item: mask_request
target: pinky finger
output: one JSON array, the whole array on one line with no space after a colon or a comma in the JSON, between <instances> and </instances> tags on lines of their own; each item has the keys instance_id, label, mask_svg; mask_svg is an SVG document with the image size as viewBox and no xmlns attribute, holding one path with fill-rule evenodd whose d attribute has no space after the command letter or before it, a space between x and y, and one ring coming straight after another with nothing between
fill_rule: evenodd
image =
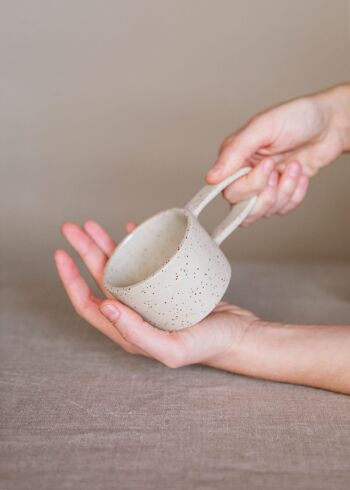
<instances>
[{"instance_id":1,"label":"pinky finger","mask_svg":"<svg viewBox=\"0 0 350 490\"><path fill-rule=\"evenodd\" d=\"M305 175L300 178L296 188L293 194L290 199L287 203L279 212L279 214L284 215L289 213L295 209L303 200L304 199L308 189L309 183L309 178Z\"/></svg>"}]
</instances>

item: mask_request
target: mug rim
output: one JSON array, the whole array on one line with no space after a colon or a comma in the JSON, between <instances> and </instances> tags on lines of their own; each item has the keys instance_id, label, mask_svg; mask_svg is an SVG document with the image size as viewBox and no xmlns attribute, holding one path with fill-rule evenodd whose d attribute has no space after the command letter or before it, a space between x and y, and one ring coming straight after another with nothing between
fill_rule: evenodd
<instances>
[{"instance_id":1,"label":"mug rim","mask_svg":"<svg viewBox=\"0 0 350 490\"><path fill-rule=\"evenodd\" d=\"M188 236L188 232L191 227L191 218L196 219L192 213L185 208L181 208L174 207L159 212L145 220L138 226L119 243L105 265L103 276L103 284L110 293L114 290L130 290L143 284L146 283L160 273L163 268L172 261L179 252ZM118 254L118 250L125 246L128 242L134 238L137 232L141 227L149 225L150 222L165 213L173 212L175 211L179 212L186 217L186 226L184 230L183 236L178 244L176 249L172 255L159 267L146 278L126 286L109 286L106 280L107 270L113 258Z\"/></svg>"}]
</instances>

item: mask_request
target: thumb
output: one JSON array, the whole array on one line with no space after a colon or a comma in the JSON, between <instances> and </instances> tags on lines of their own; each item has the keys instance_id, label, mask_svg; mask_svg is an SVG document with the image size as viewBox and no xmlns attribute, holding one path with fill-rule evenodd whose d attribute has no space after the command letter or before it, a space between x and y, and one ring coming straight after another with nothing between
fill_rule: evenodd
<instances>
[{"instance_id":1,"label":"thumb","mask_svg":"<svg viewBox=\"0 0 350 490\"><path fill-rule=\"evenodd\" d=\"M182 365L184 356L183 347L176 334L160 330L152 326L148 323L135 311L118 301L112 300L107 300L102 302L101 307L102 312L114 325L125 340L135 347L143 351L147 355L156 359L169 367L179 367Z\"/></svg>"},{"instance_id":2,"label":"thumb","mask_svg":"<svg viewBox=\"0 0 350 490\"><path fill-rule=\"evenodd\" d=\"M243 128L232 137L228 139L228 143L223 146L220 152L217 160L213 166L206 175L206 179L209 184L215 184L220 182L244 166L247 160L260 148L269 143L269 135L265 126L259 117L252 120Z\"/></svg>"}]
</instances>

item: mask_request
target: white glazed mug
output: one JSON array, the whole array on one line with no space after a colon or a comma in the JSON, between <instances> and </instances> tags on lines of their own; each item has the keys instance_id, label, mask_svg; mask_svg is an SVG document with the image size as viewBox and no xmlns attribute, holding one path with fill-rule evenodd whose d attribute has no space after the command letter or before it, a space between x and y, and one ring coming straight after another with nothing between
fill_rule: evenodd
<instances>
[{"instance_id":1,"label":"white glazed mug","mask_svg":"<svg viewBox=\"0 0 350 490\"><path fill-rule=\"evenodd\" d=\"M198 215L211 200L232 182L249 172L252 168L244 167L217 185L205 185L183 209L175 208L160 212L140 225L120 243L106 265L104 273L104 283L107 290L115 297L141 314L143 318L156 327L168 331L178 330L195 324L208 315L221 300L228 286L231 275L231 268L227 259L219 247L222 241L237 228L242 221L248 216L255 204L257 196L235 205L226 217L209 236L198 220Z\"/></svg>"}]
</instances>

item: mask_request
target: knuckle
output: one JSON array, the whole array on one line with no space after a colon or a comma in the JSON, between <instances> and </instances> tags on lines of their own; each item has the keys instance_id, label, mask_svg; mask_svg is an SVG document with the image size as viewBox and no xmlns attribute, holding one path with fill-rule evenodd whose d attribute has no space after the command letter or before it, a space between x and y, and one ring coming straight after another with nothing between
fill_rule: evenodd
<instances>
[{"instance_id":1,"label":"knuckle","mask_svg":"<svg viewBox=\"0 0 350 490\"><path fill-rule=\"evenodd\" d=\"M227 155L229 157L236 152L237 143L234 139L230 139L227 141L226 142L223 150L226 156Z\"/></svg>"},{"instance_id":2,"label":"knuckle","mask_svg":"<svg viewBox=\"0 0 350 490\"><path fill-rule=\"evenodd\" d=\"M233 151L232 145L230 144L226 144L222 149L220 155L220 163L227 166L228 161L230 161Z\"/></svg>"},{"instance_id":3,"label":"knuckle","mask_svg":"<svg viewBox=\"0 0 350 490\"><path fill-rule=\"evenodd\" d=\"M127 342L132 344L133 343L135 342L135 336L133 332L134 331L127 329L129 330L124 331L123 333L123 337Z\"/></svg>"},{"instance_id":4,"label":"knuckle","mask_svg":"<svg viewBox=\"0 0 350 490\"><path fill-rule=\"evenodd\" d=\"M265 210L272 208L276 201L276 197L275 196L270 194L271 195L266 195L263 200L261 207L263 209L267 209Z\"/></svg>"},{"instance_id":5,"label":"knuckle","mask_svg":"<svg viewBox=\"0 0 350 490\"><path fill-rule=\"evenodd\" d=\"M288 188L285 192L285 196L289 199L287 200L291 200L292 197L295 189L295 187L290 187L292 188Z\"/></svg>"},{"instance_id":6,"label":"knuckle","mask_svg":"<svg viewBox=\"0 0 350 490\"><path fill-rule=\"evenodd\" d=\"M248 175L247 182L248 186L251 191L254 192L259 192L263 190L265 188L266 184L266 183L263 177L257 173L254 174L256 175L252 175L252 180L249 184L249 177Z\"/></svg>"},{"instance_id":7,"label":"knuckle","mask_svg":"<svg viewBox=\"0 0 350 490\"><path fill-rule=\"evenodd\" d=\"M283 189L283 195L286 197L291 198L294 192L296 187L296 183L294 182L287 182Z\"/></svg>"}]
</instances>

